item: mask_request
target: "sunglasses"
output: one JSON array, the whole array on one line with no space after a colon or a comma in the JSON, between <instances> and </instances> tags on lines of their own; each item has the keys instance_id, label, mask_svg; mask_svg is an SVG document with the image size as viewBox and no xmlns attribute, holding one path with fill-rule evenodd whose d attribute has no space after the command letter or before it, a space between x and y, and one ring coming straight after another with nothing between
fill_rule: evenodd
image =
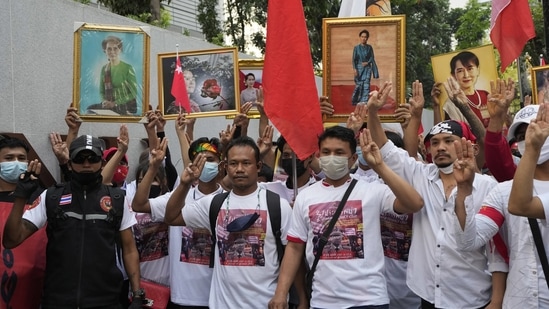
<instances>
[{"instance_id":1,"label":"sunglasses","mask_svg":"<svg viewBox=\"0 0 549 309\"><path fill-rule=\"evenodd\" d=\"M243 231L247 229L255 223L255 222L260 216L256 211L252 214L246 215L235 219L228 224L226 228L227 232L238 232Z\"/></svg>"},{"instance_id":2,"label":"sunglasses","mask_svg":"<svg viewBox=\"0 0 549 309\"><path fill-rule=\"evenodd\" d=\"M79 164L83 164L86 160L90 163L92 164L101 162L102 158L99 156L91 154L79 154L71 161L74 163Z\"/></svg>"}]
</instances>

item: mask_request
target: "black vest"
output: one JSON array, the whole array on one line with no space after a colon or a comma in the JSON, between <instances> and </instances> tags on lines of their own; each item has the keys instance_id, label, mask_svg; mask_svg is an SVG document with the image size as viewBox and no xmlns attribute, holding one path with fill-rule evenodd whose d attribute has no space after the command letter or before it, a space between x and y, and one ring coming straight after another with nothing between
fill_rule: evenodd
<instances>
[{"instance_id":1,"label":"black vest","mask_svg":"<svg viewBox=\"0 0 549 309\"><path fill-rule=\"evenodd\" d=\"M109 188L101 184L85 190L75 182L65 184L61 190L59 186L48 189L46 197L46 207L48 222L46 230L48 235L46 271L44 290L43 307L62 307L83 308L117 304L123 280L122 274L116 263L116 247L120 245L119 230L124 209L124 194L122 190L115 188Z\"/></svg>"}]
</instances>

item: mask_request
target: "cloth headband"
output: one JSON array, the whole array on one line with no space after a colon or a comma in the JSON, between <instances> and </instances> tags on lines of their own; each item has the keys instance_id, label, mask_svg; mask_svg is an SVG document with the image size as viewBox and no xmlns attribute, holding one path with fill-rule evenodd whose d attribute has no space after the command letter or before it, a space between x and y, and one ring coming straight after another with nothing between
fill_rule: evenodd
<instances>
[{"instance_id":1,"label":"cloth headband","mask_svg":"<svg viewBox=\"0 0 549 309\"><path fill-rule=\"evenodd\" d=\"M220 155L217 149L217 147L209 143L205 143L207 142L197 145L197 147L192 151L193 156L195 156L199 153L205 151L209 151L216 154L218 156Z\"/></svg>"}]
</instances>

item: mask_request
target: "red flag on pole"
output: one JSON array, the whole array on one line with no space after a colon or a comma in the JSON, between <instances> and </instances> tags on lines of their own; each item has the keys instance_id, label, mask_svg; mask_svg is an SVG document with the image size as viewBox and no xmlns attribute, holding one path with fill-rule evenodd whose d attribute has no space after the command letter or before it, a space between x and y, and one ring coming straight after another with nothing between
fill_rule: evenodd
<instances>
[{"instance_id":1,"label":"red flag on pole","mask_svg":"<svg viewBox=\"0 0 549 309\"><path fill-rule=\"evenodd\" d=\"M543 55L544 54L540 54L540 66L544 66L546 65Z\"/></svg>"},{"instance_id":2,"label":"red flag on pole","mask_svg":"<svg viewBox=\"0 0 549 309\"><path fill-rule=\"evenodd\" d=\"M519 56L528 40L536 36L533 20L528 2L528 0L492 0L491 24L490 33L491 40L500 53L501 61L501 71L503 72L510 63Z\"/></svg>"},{"instance_id":3,"label":"red flag on pole","mask_svg":"<svg viewBox=\"0 0 549 309\"><path fill-rule=\"evenodd\" d=\"M178 56L176 56L177 60L176 61L176 68L174 72L174 76L172 84L171 93L175 99L175 105L184 108L186 113L191 113L190 101L187 92L180 60Z\"/></svg>"},{"instance_id":4,"label":"red flag on pole","mask_svg":"<svg viewBox=\"0 0 549 309\"><path fill-rule=\"evenodd\" d=\"M308 34L301 0L288 0L284 1L268 1L267 39L263 75L263 84L266 114L296 154L299 159L304 159L318 150L318 136L323 130L319 101L315 80L310 50Z\"/></svg>"}]
</instances>

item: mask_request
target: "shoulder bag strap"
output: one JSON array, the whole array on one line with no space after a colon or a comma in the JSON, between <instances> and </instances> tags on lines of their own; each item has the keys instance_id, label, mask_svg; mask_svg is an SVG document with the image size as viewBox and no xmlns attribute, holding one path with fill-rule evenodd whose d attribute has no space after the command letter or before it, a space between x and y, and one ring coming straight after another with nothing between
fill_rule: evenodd
<instances>
[{"instance_id":1,"label":"shoulder bag strap","mask_svg":"<svg viewBox=\"0 0 549 309\"><path fill-rule=\"evenodd\" d=\"M216 235L216 222L218 214L224 201L230 192L223 192L225 193L220 193L214 196L210 206L209 213L210 224L211 232L211 242L212 240L211 248L209 268L214 268L214 262L216 242L217 242Z\"/></svg>"},{"instance_id":2,"label":"shoulder bag strap","mask_svg":"<svg viewBox=\"0 0 549 309\"><path fill-rule=\"evenodd\" d=\"M308 278L310 282L311 282L318 263L324 247L325 246L332 231L350 194L354 187L357 181L356 179L353 179L350 184L345 193L341 201L328 226L324 232L319 240L319 245L316 253L314 261L309 272Z\"/></svg>"},{"instance_id":3,"label":"shoulder bag strap","mask_svg":"<svg viewBox=\"0 0 549 309\"><path fill-rule=\"evenodd\" d=\"M537 220L533 218L528 218L529 223L533 236L533 237L542 268L543 270L548 287L549 287L549 265L547 257L539 227Z\"/></svg>"}]
</instances>

